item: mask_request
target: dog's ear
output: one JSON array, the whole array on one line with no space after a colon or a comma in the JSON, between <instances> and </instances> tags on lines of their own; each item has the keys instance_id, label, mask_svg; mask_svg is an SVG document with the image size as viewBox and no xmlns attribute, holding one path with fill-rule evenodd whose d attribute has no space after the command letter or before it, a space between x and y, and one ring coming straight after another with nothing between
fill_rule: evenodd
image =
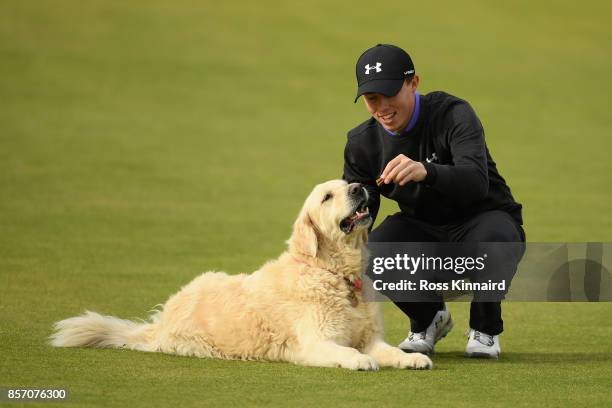
<instances>
[{"instance_id":1,"label":"dog's ear","mask_svg":"<svg viewBox=\"0 0 612 408\"><path fill-rule=\"evenodd\" d=\"M292 236L289 241L289 246L291 251L313 257L316 257L318 248L318 240L316 230L311 218L305 210L300 215L294 224Z\"/></svg>"}]
</instances>

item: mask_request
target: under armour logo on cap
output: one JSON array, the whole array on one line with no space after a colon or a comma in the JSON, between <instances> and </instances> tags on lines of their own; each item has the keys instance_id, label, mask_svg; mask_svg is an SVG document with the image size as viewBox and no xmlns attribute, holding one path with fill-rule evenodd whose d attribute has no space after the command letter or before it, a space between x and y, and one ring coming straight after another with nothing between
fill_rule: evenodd
<instances>
[{"instance_id":1,"label":"under armour logo on cap","mask_svg":"<svg viewBox=\"0 0 612 408\"><path fill-rule=\"evenodd\" d=\"M376 65L373 67L370 66L370 64L365 65L365 74L368 75L369 75L370 71L371 70L375 69L377 73L382 71L382 67L381 69L382 63L380 62L376 62Z\"/></svg>"}]
</instances>

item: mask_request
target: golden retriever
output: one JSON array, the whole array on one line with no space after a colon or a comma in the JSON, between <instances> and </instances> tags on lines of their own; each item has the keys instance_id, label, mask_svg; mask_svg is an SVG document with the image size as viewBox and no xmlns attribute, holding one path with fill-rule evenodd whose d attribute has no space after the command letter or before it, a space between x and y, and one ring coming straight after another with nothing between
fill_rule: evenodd
<instances>
[{"instance_id":1,"label":"golden retriever","mask_svg":"<svg viewBox=\"0 0 612 408\"><path fill-rule=\"evenodd\" d=\"M364 301L361 289L361 277L367 264L367 230L372 221L366 205L368 192L358 183L349 184L341 180L333 180L316 186L308 197L294 225L287 249L279 258L268 262L252 274L229 275L219 272L203 273L170 298L161 309L153 314L148 322L134 322L87 311L82 315L57 322L50 343L58 347L111 347L190 356L229 359L285 361L307 366L340 367L355 370L376 370L381 366L422 369L432 367L431 359L421 353L407 353L385 343L378 304Z\"/></svg>"}]
</instances>

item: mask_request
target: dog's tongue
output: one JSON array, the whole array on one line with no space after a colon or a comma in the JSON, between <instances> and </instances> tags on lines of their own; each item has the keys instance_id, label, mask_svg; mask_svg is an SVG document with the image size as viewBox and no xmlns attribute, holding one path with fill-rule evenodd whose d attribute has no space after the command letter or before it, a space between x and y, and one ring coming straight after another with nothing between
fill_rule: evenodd
<instances>
[{"instance_id":1,"label":"dog's tongue","mask_svg":"<svg viewBox=\"0 0 612 408\"><path fill-rule=\"evenodd\" d=\"M362 212L357 211L349 218L354 221L363 218L369 214L369 210L366 206L366 209Z\"/></svg>"},{"instance_id":2,"label":"dog's tongue","mask_svg":"<svg viewBox=\"0 0 612 408\"><path fill-rule=\"evenodd\" d=\"M358 278L353 283L354 286L356 290L361 290L363 286L363 284L362 280Z\"/></svg>"}]
</instances>

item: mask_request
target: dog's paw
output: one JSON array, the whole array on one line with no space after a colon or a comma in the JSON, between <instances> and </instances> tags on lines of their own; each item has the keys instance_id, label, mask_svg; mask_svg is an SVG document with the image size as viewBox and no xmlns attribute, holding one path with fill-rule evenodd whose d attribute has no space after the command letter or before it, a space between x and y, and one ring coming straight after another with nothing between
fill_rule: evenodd
<instances>
[{"instance_id":1,"label":"dog's paw","mask_svg":"<svg viewBox=\"0 0 612 408\"><path fill-rule=\"evenodd\" d=\"M404 353L403 354L398 362L398 368L409 369L431 369L433 366L431 359L427 356L423 354L419 353Z\"/></svg>"},{"instance_id":2,"label":"dog's paw","mask_svg":"<svg viewBox=\"0 0 612 408\"><path fill-rule=\"evenodd\" d=\"M370 371L377 371L379 368L379 366L375 359L367 355L363 354L359 354L338 364L340 367L349 369L353 370Z\"/></svg>"}]
</instances>

